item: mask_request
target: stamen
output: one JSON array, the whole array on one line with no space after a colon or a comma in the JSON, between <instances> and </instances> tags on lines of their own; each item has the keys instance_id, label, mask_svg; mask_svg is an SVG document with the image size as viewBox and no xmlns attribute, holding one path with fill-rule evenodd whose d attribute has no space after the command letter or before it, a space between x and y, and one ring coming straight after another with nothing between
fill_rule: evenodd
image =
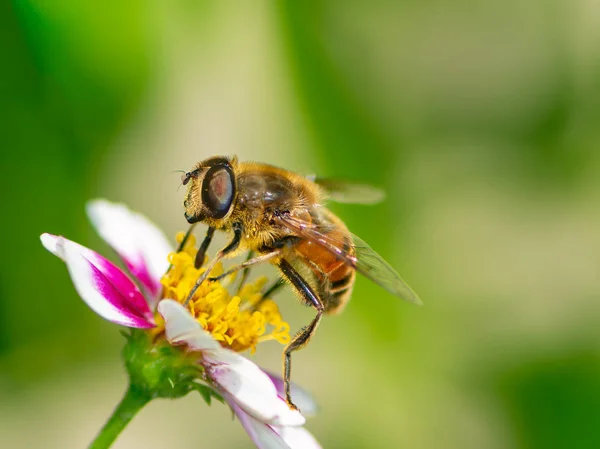
<instances>
[{"instance_id":1,"label":"stamen","mask_svg":"<svg viewBox=\"0 0 600 449\"><path fill-rule=\"evenodd\" d=\"M254 354L257 344L263 341L274 340L286 345L290 341L289 326L282 318L277 306L271 299L263 299L262 290L268 281L266 277L261 277L252 282L244 284L238 293L232 296L223 283L231 285L237 274L225 277L224 281L206 281L202 283L187 306L190 312L205 330L209 332L223 346L238 352L249 350ZM197 279L206 269L195 269L194 262L197 252L195 236L191 235L180 252L169 254L169 260L171 267L161 280L163 287L163 298L171 298L183 304ZM216 277L225 272L222 263L218 263L208 277ZM159 335L164 329L164 322L157 316L158 329L153 332ZM176 238L179 243L183 240L185 233L179 233Z\"/></svg>"}]
</instances>

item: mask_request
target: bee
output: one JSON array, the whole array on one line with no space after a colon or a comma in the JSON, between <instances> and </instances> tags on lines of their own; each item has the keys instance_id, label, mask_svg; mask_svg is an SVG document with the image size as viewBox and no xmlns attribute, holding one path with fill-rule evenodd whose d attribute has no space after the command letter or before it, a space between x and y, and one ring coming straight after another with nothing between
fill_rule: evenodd
<instances>
[{"instance_id":1,"label":"bee","mask_svg":"<svg viewBox=\"0 0 600 449\"><path fill-rule=\"evenodd\" d=\"M211 260L191 291L186 303L220 260L246 250L254 256L220 276L219 279L236 271L261 263L270 262L280 271L281 279L269 292L288 282L302 302L314 308L317 313L310 323L299 331L285 348L283 375L286 402L290 408L296 409L290 394L291 354L305 346L314 334L324 314L335 314L341 312L350 299L357 271L393 294L412 303L420 304L419 297L387 262L361 239L351 233L343 222L323 205L326 198L344 202L374 203L382 198L382 192L370 187L323 179L305 177L290 171L266 164L254 162L239 162L237 158L213 157L199 163L182 177L182 183L188 187L184 202L185 217L191 225L189 233L197 222L208 225L206 236L198 251L196 266L200 266L216 229L232 234L230 241Z\"/></svg>"}]
</instances>

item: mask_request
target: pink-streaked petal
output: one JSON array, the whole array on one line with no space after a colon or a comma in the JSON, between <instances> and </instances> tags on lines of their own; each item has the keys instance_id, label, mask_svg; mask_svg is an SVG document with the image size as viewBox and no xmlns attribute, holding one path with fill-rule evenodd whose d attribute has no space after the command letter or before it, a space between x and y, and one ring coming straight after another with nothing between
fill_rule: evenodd
<instances>
[{"instance_id":1,"label":"pink-streaked petal","mask_svg":"<svg viewBox=\"0 0 600 449\"><path fill-rule=\"evenodd\" d=\"M168 268L169 264L167 259L168 255L173 249L163 232L144 216L131 210L124 205L100 199L88 202L86 209L90 219L99 234L120 256L130 272L136 277L155 299L161 289L160 279Z\"/></svg>"},{"instance_id":2,"label":"pink-streaked petal","mask_svg":"<svg viewBox=\"0 0 600 449\"><path fill-rule=\"evenodd\" d=\"M321 445L317 441L311 433L302 427L274 427L273 430L279 434L279 435L291 449L321 449Z\"/></svg>"},{"instance_id":3,"label":"pink-streaked petal","mask_svg":"<svg viewBox=\"0 0 600 449\"><path fill-rule=\"evenodd\" d=\"M291 383L291 395L294 403L305 417L315 416L318 411L318 406L312 395L306 390L294 383ZM281 398L285 398L284 383L280 376L274 374L267 371L265 371L275 386L278 394Z\"/></svg>"},{"instance_id":4,"label":"pink-streaked petal","mask_svg":"<svg viewBox=\"0 0 600 449\"><path fill-rule=\"evenodd\" d=\"M49 233L45 233L40 236L41 243L47 250L55 255L64 261L64 255L62 250L57 244L61 237Z\"/></svg>"},{"instance_id":5,"label":"pink-streaked petal","mask_svg":"<svg viewBox=\"0 0 600 449\"><path fill-rule=\"evenodd\" d=\"M228 396L224 395L225 400L227 401L238 418L244 429L251 439L258 449L291 449L290 447L277 432L268 425L247 414Z\"/></svg>"},{"instance_id":6,"label":"pink-streaked petal","mask_svg":"<svg viewBox=\"0 0 600 449\"><path fill-rule=\"evenodd\" d=\"M203 363L209 377L237 403L242 410L259 420L267 424L281 426L302 426L306 420L298 411L290 410L284 400L279 397L272 381L257 365L239 354L223 348L217 350L203 351Z\"/></svg>"},{"instance_id":7,"label":"pink-streaked petal","mask_svg":"<svg viewBox=\"0 0 600 449\"><path fill-rule=\"evenodd\" d=\"M165 320L165 331L167 340L172 344L186 344L190 349L198 351L211 350L217 350L221 348L220 344L207 332L201 326L192 316L188 310L183 305L176 301L171 299L164 299L159 302L158 307L158 311Z\"/></svg>"},{"instance_id":8,"label":"pink-streaked petal","mask_svg":"<svg viewBox=\"0 0 600 449\"><path fill-rule=\"evenodd\" d=\"M137 287L119 268L97 253L70 240L48 234L43 234L41 239L44 246L59 257L64 260L76 290L89 307L101 316L109 321L129 327L142 328L150 328L155 326L153 315L145 299Z\"/></svg>"}]
</instances>

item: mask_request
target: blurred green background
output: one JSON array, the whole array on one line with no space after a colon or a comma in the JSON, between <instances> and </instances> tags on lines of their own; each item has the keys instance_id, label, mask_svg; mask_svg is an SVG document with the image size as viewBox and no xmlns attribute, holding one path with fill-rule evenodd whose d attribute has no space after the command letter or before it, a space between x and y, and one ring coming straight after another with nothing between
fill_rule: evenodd
<instances>
[{"instance_id":1,"label":"blurred green background","mask_svg":"<svg viewBox=\"0 0 600 449\"><path fill-rule=\"evenodd\" d=\"M85 218L84 201L97 196L124 202L148 215L171 235L185 228L177 169L186 169L207 156L222 154L264 161L302 172L355 179L385 187L388 201L376 206L333 206L349 227L390 260L425 300L422 309L401 302L361 277L345 314L325 319L313 343L295 357L294 379L314 392L323 409L307 426L327 448L600 448L600 152L600 4L590 0L474 1L239 1L99 2L14 0L0 5L2 175L0 179L4 210L0 282L0 438L3 447L81 448L88 444L123 393L126 382L119 355L122 342L117 327L98 318L76 297L63 264L44 250L37 239L41 232L59 233L110 255ZM132 423L114 446L151 448L252 447L249 440L222 404L207 408L197 396L151 403ZM285 293L279 300L292 328L299 328L312 315ZM263 365L279 371L281 346L263 346L256 358Z\"/></svg>"}]
</instances>

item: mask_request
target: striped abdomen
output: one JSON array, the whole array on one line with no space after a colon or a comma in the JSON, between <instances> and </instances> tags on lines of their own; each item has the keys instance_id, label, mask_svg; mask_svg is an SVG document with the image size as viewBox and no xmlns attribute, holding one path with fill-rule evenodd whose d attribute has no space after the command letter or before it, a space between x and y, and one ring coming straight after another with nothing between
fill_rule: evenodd
<instances>
[{"instance_id":1,"label":"striped abdomen","mask_svg":"<svg viewBox=\"0 0 600 449\"><path fill-rule=\"evenodd\" d=\"M332 314L341 312L351 295L355 279L355 269L342 260L330 251L310 240L302 240L295 247L296 253L301 256L312 271L318 283L317 288L327 313ZM338 247L347 255L354 256L355 252L351 235L343 223L337 217L329 216L326 224L320 228L320 232L331 240L338 243Z\"/></svg>"}]
</instances>

